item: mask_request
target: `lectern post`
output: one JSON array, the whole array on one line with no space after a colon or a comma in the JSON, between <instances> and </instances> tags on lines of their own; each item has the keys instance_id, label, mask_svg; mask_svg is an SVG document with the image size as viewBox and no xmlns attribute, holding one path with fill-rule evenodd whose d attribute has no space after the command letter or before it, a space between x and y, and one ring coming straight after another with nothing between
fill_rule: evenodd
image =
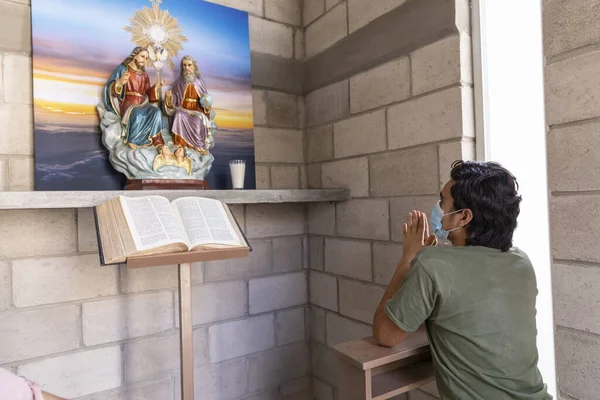
<instances>
[{"instance_id":1,"label":"lectern post","mask_svg":"<svg viewBox=\"0 0 600 400\"><path fill-rule=\"evenodd\" d=\"M179 281L179 310L180 332L181 391L182 400L194 400L194 377L193 344L192 303L191 280L191 263L178 263Z\"/></svg>"}]
</instances>

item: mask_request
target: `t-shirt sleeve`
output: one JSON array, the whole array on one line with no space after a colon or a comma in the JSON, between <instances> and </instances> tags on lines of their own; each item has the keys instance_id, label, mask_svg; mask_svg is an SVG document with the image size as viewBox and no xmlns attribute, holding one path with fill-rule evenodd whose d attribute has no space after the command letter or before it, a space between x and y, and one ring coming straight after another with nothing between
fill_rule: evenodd
<instances>
[{"instance_id":1,"label":"t-shirt sleeve","mask_svg":"<svg viewBox=\"0 0 600 400\"><path fill-rule=\"evenodd\" d=\"M438 296L438 291L435 284L429 275L424 269L417 258L412 264L400 287L393 297L386 304L385 309L386 313L393 322L403 330L407 332L413 332L417 330L433 312Z\"/></svg>"}]
</instances>

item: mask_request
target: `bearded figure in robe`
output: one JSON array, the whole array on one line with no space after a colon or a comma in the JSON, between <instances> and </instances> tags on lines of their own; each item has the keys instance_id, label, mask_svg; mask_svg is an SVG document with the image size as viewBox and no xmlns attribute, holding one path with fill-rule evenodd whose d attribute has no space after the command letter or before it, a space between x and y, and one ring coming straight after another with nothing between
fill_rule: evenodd
<instances>
[{"instance_id":1,"label":"bearded figure in robe","mask_svg":"<svg viewBox=\"0 0 600 400\"><path fill-rule=\"evenodd\" d=\"M212 136L213 131L216 126L212 121L214 114L212 107L212 100L207 91L205 83L200 75L196 61L190 56L184 56L181 61L181 66L180 76L173 85L172 90L166 92L164 106L166 115L173 116L171 126L171 134L175 145L195 150L202 154L206 154L213 143Z\"/></svg>"},{"instance_id":2,"label":"bearded figure in robe","mask_svg":"<svg viewBox=\"0 0 600 400\"><path fill-rule=\"evenodd\" d=\"M165 144L162 134L164 126L161 109L151 104L159 101L159 89L164 85L164 81L151 86L149 77L145 70L145 66L149 56L148 51L141 47L136 47L132 52L114 71L104 87L104 96L103 103L105 108L120 117L123 130L122 135L125 144L132 148L155 146Z\"/></svg>"}]
</instances>

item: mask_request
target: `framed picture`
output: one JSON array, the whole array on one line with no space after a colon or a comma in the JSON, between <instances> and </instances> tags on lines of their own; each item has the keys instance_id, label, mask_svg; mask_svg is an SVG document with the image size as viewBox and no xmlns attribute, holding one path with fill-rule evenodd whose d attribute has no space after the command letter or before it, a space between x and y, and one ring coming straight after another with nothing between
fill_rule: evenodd
<instances>
[{"instance_id":1,"label":"framed picture","mask_svg":"<svg viewBox=\"0 0 600 400\"><path fill-rule=\"evenodd\" d=\"M210 135L214 147L207 147L214 158L206 179L211 189L231 189L229 160L246 161L245 188L255 189L255 168L248 13L199 0L32 0L34 129L35 143L35 190L122 190L127 177L113 168L103 139L99 111L103 103L110 109L110 97L143 96L148 92L132 93L120 82L127 82L122 73L117 74L119 82L115 83L115 73L127 69L127 64L135 65L135 48L144 52L147 64L140 68L152 88L156 89L156 99L148 97L153 106L129 112L121 103L113 104L124 129L122 140L133 147L137 143L151 143L149 136L139 126L147 121L138 119L138 115L152 113L158 122L148 130L161 131L166 143L194 143L193 132L187 136L185 132L173 134L174 118L166 113L165 98L176 91L178 79L183 79L184 57L194 62L198 82L202 82L211 97L214 135ZM201 92L201 84L196 82L196 88ZM137 73L132 75L130 81L138 78ZM147 37L155 38L148 42Z\"/></svg>"}]
</instances>

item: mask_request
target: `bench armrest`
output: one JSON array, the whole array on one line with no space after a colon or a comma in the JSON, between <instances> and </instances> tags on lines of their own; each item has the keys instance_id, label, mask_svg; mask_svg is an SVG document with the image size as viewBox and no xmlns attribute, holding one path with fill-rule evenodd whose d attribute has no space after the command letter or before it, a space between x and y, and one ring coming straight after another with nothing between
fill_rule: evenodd
<instances>
[{"instance_id":1,"label":"bench armrest","mask_svg":"<svg viewBox=\"0 0 600 400\"><path fill-rule=\"evenodd\" d=\"M420 327L417 331L408 335L400 344L391 348L381 346L371 337L343 343L338 345L333 348L338 356L361 370L368 370L419 354L430 352L427 336L424 327Z\"/></svg>"}]
</instances>

